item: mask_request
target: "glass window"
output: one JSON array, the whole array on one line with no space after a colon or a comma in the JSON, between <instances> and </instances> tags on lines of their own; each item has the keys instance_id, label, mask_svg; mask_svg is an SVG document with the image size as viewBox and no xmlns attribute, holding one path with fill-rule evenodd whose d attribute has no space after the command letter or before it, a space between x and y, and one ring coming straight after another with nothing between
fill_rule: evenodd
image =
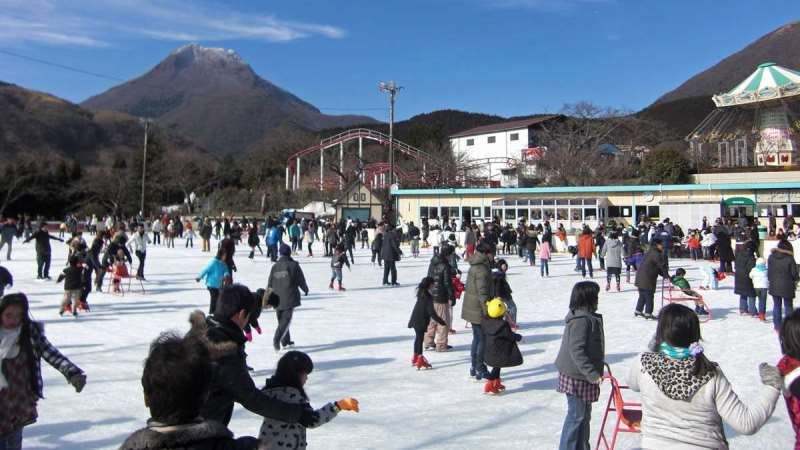
<instances>
[{"instance_id":1,"label":"glass window","mask_svg":"<svg viewBox=\"0 0 800 450\"><path fill-rule=\"evenodd\" d=\"M545 205L554 205L555 203L555 201L551 199L546 199L548 200L542 200L542 204Z\"/></svg>"},{"instance_id":2,"label":"glass window","mask_svg":"<svg viewBox=\"0 0 800 450\"><path fill-rule=\"evenodd\" d=\"M429 217L429 211L428 207L422 206L418 209L420 209L420 213L419 214L420 218L425 218Z\"/></svg>"},{"instance_id":3,"label":"glass window","mask_svg":"<svg viewBox=\"0 0 800 450\"><path fill-rule=\"evenodd\" d=\"M557 205L567 205L569 204L569 200L567 199L557 199L556 202Z\"/></svg>"},{"instance_id":4,"label":"glass window","mask_svg":"<svg viewBox=\"0 0 800 450\"><path fill-rule=\"evenodd\" d=\"M529 203L529 201L527 200L517 200L517 205L528 205Z\"/></svg>"},{"instance_id":5,"label":"glass window","mask_svg":"<svg viewBox=\"0 0 800 450\"><path fill-rule=\"evenodd\" d=\"M530 205L540 205L542 204L542 200L540 199L530 199L529 202Z\"/></svg>"},{"instance_id":6,"label":"glass window","mask_svg":"<svg viewBox=\"0 0 800 450\"><path fill-rule=\"evenodd\" d=\"M472 217L473 219L482 217L481 210L481 208L473 208L472 213Z\"/></svg>"},{"instance_id":7,"label":"glass window","mask_svg":"<svg viewBox=\"0 0 800 450\"><path fill-rule=\"evenodd\" d=\"M471 212L470 212L472 208L467 206L463 206L461 209L461 217L465 219L472 216Z\"/></svg>"},{"instance_id":8,"label":"glass window","mask_svg":"<svg viewBox=\"0 0 800 450\"><path fill-rule=\"evenodd\" d=\"M490 207L484 207L484 218L488 218L491 217L490 211Z\"/></svg>"},{"instance_id":9,"label":"glass window","mask_svg":"<svg viewBox=\"0 0 800 450\"><path fill-rule=\"evenodd\" d=\"M555 217L555 210L552 208L544 208L543 211L543 216L542 220L553 220Z\"/></svg>"},{"instance_id":10,"label":"glass window","mask_svg":"<svg viewBox=\"0 0 800 450\"><path fill-rule=\"evenodd\" d=\"M503 200L494 200L490 203L492 203L492 206L503 205Z\"/></svg>"},{"instance_id":11,"label":"glass window","mask_svg":"<svg viewBox=\"0 0 800 450\"><path fill-rule=\"evenodd\" d=\"M570 216L572 221L581 221L583 220L582 213L582 209L580 208L571 208L571 216Z\"/></svg>"},{"instance_id":12,"label":"glass window","mask_svg":"<svg viewBox=\"0 0 800 450\"><path fill-rule=\"evenodd\" d=\"M660 210L659 206L648 206L648 216L652 218L660 218Z\"/></svg>"},{"instance_id":13,"label":"glass window","mask_svg":"<svg viewBox=\"0 0 800 450\"><path fill-rule=\"evenodd\" d=\"M439 208L437 207L429 207L429 218L438 219L439 217Z\"/></svg>"},{"instance_id":14,"label":"glass window","mask_svg":"<svg viewBox=\"0 0 800 450\"><path fill-rule=\"evenodd\" d=\"M792 216L796 217L800 216L800 204L792 204L791 206Z\"/></svg>"},{"instance_id":15,"label":"glass window","mask_svg":"<svg viewBox=\"0 0 800 450\"><path fill-rule=\"evenodd\" d=\"M511 133L510 136L510 141L515 141L519 140L519 133Z\"/></svg>"},{"instance_id":16,"label":"glass window","mask_svg":"<svg viewBox=\"0 0 800 450\"><path fill-rule=\"evenodd\" d=\"M759 210L760 217L768 217L768 213L771 212L774 217L785 217L787 212L786 205L780 204L760 204L759 206L760 212ZM792 205L793 207L799 205Z\"/></svg>"},{"instance_id":17,"label":"glass window","mask_svg":"<svg viewBox=\"0 0 800 450\"><path fill-rule=\"evenodd\" d=\"M502 218L503 209L492 208L490 218L498 217Z\"/></svg>"},{"instance_id":18,"label":"glass window","mask_svg":"<svg viewBox=\"0 0 800 450\"><path fill-rule=\"evenodd\" d=\"M568 216L569 210L566 208L558 208L556 211L556 216L558 220L568 220Z\"/></svg>"},{"instance_id":19,"label":"glass window","mask_svg":"<svg viewBox=\"0 0 800 450\"><path fill-rule=\"evenodd\" d=\"M518 218L525 219L526 222L528 220L529 212L527 208L518 208L517 213Z\"/></svg>"},{"instance_id":20,"label":"glass window","mask_svg":"<svg viewBox=\"0 0 800 450\"><path fill-rule=\"evenodd\" d=\"M645 216L645 218L648 218L647 207L645 206L636 206L635 209L635 218L638 222L642 216Z\"/></svg>"},{"instance_id":21,"label":"glass window","mask_svg":"<svg viewBox=\"0 0 800 450\"><path fill-rule=\"evenodd\" d=\"M573 205L583 205L583 200L581 199L570 199L570 204Z\"/></svg>"},{"instance_id":22,"label":"glass window","mask_svg":"<svg viewBox=\"0 0 800 450\"><path fill-rule=\"evenodd\" d=\"M459 207L449 207L449 217L452 218L459 218L460 216L459 211Z\"/></svg>"},{"instance_id":23,"label":"glass window","mask_svg":"<svg viewBox=\"0 0 800 450\"><path fill-rule=\"evenodd\" d=\"M597 203L597 199L584 199L584 205L596 205Z\"/></svg>"},{"instance_id":24,"label":"glass window","mask_svg":"<svg viewBox=\"0 0 800 450\"><path fill-rule=\"evenodd\" d=\"M468 146L473 146L474 144L474 139L467 139L466 144Z\"/></svg>"},{"instance_id":25,"label":"glass window","mask_svg":"<svg viewBox=\"0 0 800 450\"><path fill-rule=\"evenodd\" d=\"M533 221L541 221L542 219L542 210L539 208L532 208L530 211L530 220Z\"/></svg>"},{"instance_id":26,"label":"glass window","mask_svg":"<svg viewBox=\"0 0 800 450\"><path fill-rule=\"evenodd\" d=\"M487 139L487 143L490 144L492 144L496 142L496 137L494 136L489 136Z\"/></svg>"},{"instance_id":27,"label":"glass window","mask_svg":"<svg viewBox=\"0 0 800 450\"><path fill-rule=\"evenodd\" d=\"M608 208L608 216L611 218L622 217L621 214L621 209L619 206L615 206L609 205Z\"/></svg>"},{"instance_id":28,"label":"glass window","mask_svg":"<svg viewBox=\"0 0 800 450\"><path fill-rule=\"evenodd\" d=\"M505 219L508 221L515 220L516 218L516 209L512 208L507 208L509 209L505 209Z\"/></svg>"},{"instance_id":29,"label":"glass window","mask_svg":"<svg viewBox=\"0 0 800 450\"><path fill-rule=\"evenodd\" d=\"M505 205L517 205L516 200L504 200L503 203Z\"/></svg>"},{"instance_id":30,"label":"glass window","mask_svg":"<svg viewBox=\"0 0 800 450\"><path fill-rule=\"evenodd\" d=\"M584 214L585 220L597 220L597 208L584 208Z\"/></svg>"}]
</instances>

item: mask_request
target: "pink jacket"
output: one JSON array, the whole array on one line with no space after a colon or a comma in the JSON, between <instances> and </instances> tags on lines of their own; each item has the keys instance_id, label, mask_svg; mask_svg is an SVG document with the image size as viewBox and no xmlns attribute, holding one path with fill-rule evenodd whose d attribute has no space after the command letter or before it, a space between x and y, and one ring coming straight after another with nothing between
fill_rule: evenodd
<instances>
[{"instance_id":1,"label":"pink jacket","mask_svg":"<svg viewBox=\"0 0 800 450\"><path fill-rule=\"evenodd\" d=\"M545 260L550 260L551 258L551 251L549 243L545 241L541 243L539 248L540 252L540 259Z\"/></svg>"}]
</instances>

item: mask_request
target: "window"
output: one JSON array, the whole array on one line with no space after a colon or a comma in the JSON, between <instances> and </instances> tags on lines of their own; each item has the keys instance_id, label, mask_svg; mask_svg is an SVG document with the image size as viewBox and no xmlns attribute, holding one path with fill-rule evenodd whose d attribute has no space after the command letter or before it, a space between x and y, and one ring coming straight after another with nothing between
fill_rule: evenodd
<instances>
[{"instance_id":1,"label":"window","mask_svg":"<svg viewBox=\"0 0 800 450\"><path fill-rule=\"evenodd\" d=\"M530 203L530 205L541 205L542 203L543 202L539 199L533 199L529 201Z\"/></svg>"},{"instance_id":2,"label":"window","mask_svg":"<svg viewBox=\"0 0 800 450\"><path fill-rule=\"evenodd\" d=\"M502 209L492 208L491 213L492 214L488 216L492 218L492 219L496 217L502 218L503 211Z\"/></svg>"},{"instance_id":3,"label":"window","mask_svg":"<svg viewBox=\"0 0 800 450\"><path fill-rule=\"evenodd\" d=\"M517 201L515 200L504 200L503 203L505 205L516 205L517 203Z\"/></svg>"},{"instance_id":4,"label":"window","mask_svg":"<svg viewBox=\"0 0 800 450\"><path fill-rule=\"evenodd\" d=\"M487 143L490 144L492 144L496 142L496 137L494 136L489 136L487 139Z\"/></svg>"},{"instance_id":5,"label":"window","mask_svg":"<svg viewBox=\"0 0 800 450\"><path fill-rule=\"evenodd\" d=\"M583 220L582 213L582 209L580 208L572 208L571 211L571 219L572 221L576 221L578 222Z\"/></svg>"},{"instance_id":6,"label":"window","mask_svg":"<svg viewBox=\"0 0 800 450\"><path fill-rule=\"evenodd\" d=\"M510 208L505 210L505 220L510 221L512 221L516 219L516 209L512 208Z\"/></svg>"},{"instance_id":7,"label":"window","mask_svg":"<svg viewBox=\"0 0 800 450\"><path fill-rule=\"evenodd\" d=\"M556 216L558 220L568 220L568 214L569 210L566 208L558 208L556 211Z\"/></svg>"},{"instance_id":8,"label":"window","mask_svg":"<svg viewBox=\"0 0 800 450\"><path fill-rule=\"evenodd\" d=\"M461 208L461 217L466 220L467 218L471 218L472 216L471 212L469 212L473 209L470 207L465 206Z\"/></svg>"},{"instance_id":9,"label":"window","mask_svg":"<svg viewBox=\"0 0 800 450\"><path fill-rule=\"evenodd\" d=\"M538 208L533 208L535 209L531 209L530 214L531 212L530 217L531 221L541 221L542 219L542 210Z\"/></svg>"},{"instance_id":10,"label":"window","mask_svg":"<svg viewBox=\"0 0 800 450\"><path fill-rule=\"evenodd\" d=\"M551 200L542 200L542 204L545 205L553 205L555 204L554 200L550 199Z\"/></svg>"},{"instance_id":11,"label":"window","mask_svg":"<svg viewBox=\"0 0 800 450\"><path fill-rule=\"evenodd\" d=\"M581 199L571 199L570 202L571 205L583 205L583 200Z\"/></svg>"},{"instance_id":12,"label":"window","mask_svg":"<svg viewBox=\"0 0 800 450\"><path fill-rule=\"evenodd\" d=\"M555 216L555 210L552 208L544 208L543 211L543 220L553 220Z\"/></svg>"},{"instance_id":13,"label":"window","mask_svg":"<svg viewBox=\"0 0 800 450\"><path fill-rule=\"evenodd\" d=\"M511 133L509 139L511 141L515 141L519 140L519 133Z\"/></svg>"},{"instance_id":14,"label":"window","mask_svg":"<svg viewBox=\"0 0 800 450\"><path fill-rule=\"evenodd\" d=\"M438 207L429 207L429 219L438 219L439 216Z\"/></svg>"},{"instance_id":15,"label":"window","mask_svg":"<svg viewBox=\"0 0 800 450\"><path fill-rule=\"evenodd\" d=\"M648 206L648 216L652 218L660 218L660 210L659 206Z\"/></svg>"},{"instance_id":16,"label":"window","mask_svg":"<svg viewBox=\"0 0 800 450\"><path fill-rule=\"evenodd\" d=\"M584 204L587 205L596 205L597 203L597 199L584 199Z\"/></svg>"},{"instance_id":17,"label":"window","mask_svg":"<svg viewBox=\"0 0 800 450\"><path fill-rule=\"evenodd\" d=\"M502 200L493 200L492 202L492 206L504 205L504 201Z\"/></svg>"},{"instance_id":18,"label":"window","mask_svg":"<svg viewBox=\"0 0 800 450\"><path fill-rule=\"evenodd\" d=\"M474 144L474 139L467 139L466 141L466 145L469 146L473 146Z\"/></svg>"},{"instance_id":19,"label":"window","mask_svg":"<svg viewBox=\"0 0 800 450\"><path fill-rule=\"evenodd\" d=\"M529 203L529 201L527 200L517 200L517 205L528 205Z\"/></svg>"},{"instance_id":20,"label":"window","mask_svg":"<svg viewBox=\"0 0 800 450\"><path fill-rule=\"evenodd\" d=\"M792 216L796 217L800 216L800 205L796 204L792 204L791 206Z\"/></svg>"},{"instance_id":21,"label":"window","mask_svg":"<svg viewBox=\"0 0 800 450\"><path fill-rule=\"evenodd\" d=\"M449 207L449 217L452 218L459 218L460 216L459 211L459 207Z\"/></svg>"},{"instance_id":22,"label":"window","mask_svg":"<svg viewBox=\"0 0 800 450\"><path fill-rule=\"evenodd\" d=\"M632 208L629 206L614 206L608 205L608 217L613 218L628 218L632 216Z\"/></svg>"},{"instance_id":23,"label":"window","mask_svg":"<svg viewBox=\"0 0 800 450\"><path fill-rule=\"evenodd\" d=\"M585 220L597 220L597 209L595 208L584 208L584 216Z\"/></svg>"},{"instance_id":24,"label":"window","mask_svg":"<svg viewBox=\"0 0 800 450\"><path fill-rule=\"evenodd\" d=\"M528 210L527 208L523 209L524 208L520 208L517 210L518 216L518 218L524 219L526 222L528 219Z\"/></svg>"},{"instance_id":25,"label":"window","mask_svg":"<svg viewBox=\"0 0 800 450\"><path fill-rule=\"evenodd\" d=\"M473 208L472 213L472 217L473 219L482 217L480 208Z\"/></svg>"},{"instance_id":26,"label":"window","mask_svg":"<svg viewBox=\"0 0 800 450\"><path fill-rule=\"evenodd\" d=\"M484 207L484 217L487 218L491 217L490 211L490 207Z\"/></svg>"},{"instance_id":27,"label":"window","mask_svg":"<svg viewBox=\"0 0 800 450\"><path fill-rule=\"evenodd\" d=\"M428 207L422 206L418 209L420 210L419 214L420 218L425 218L429 217L428 213L429 215Z\"/></svg>"},{"instance_id":28,"label":"window","mask_svg":"<svg viewBox=\"0 0 800 450\"><path fill-rule=\"evenodd\" d=\"M556 204L559 205L567 205L569 204L569 200L565 199L558 199L557 201L556 199Z\"/></svg>"}]
</instances>

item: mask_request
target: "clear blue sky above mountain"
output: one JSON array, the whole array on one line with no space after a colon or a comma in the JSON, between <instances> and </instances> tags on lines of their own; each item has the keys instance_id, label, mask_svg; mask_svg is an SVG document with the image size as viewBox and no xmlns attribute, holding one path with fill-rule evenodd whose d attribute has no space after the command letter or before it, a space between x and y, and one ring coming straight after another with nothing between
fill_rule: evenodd
<instances>
[{"instance_id":1,"label":"clear blue sky above mountain","mask_svg":"<svg viewBox=\"0 0 800 450\"><path fill-rule=\"evenodd\" d=\"M145 73L175 48L188 42L235 49L260 75L330 113L344 112L326 108L350 109L385 120L386 112L361 108L383 108L387 102L377 89L377 81L393 79L405 88L398 100L399 119L438 109L450 108L509 116L558 111L566 103L587 100L605 106L638 110L687 79L783 24L798 18L797 1L693 0L406 0L398 2L377 0L233 1L79 0L0 0L0 49L127 80ZM44 91L78 102L119 83L0 54L0 79Z\"/></svg>"}]
</instances>

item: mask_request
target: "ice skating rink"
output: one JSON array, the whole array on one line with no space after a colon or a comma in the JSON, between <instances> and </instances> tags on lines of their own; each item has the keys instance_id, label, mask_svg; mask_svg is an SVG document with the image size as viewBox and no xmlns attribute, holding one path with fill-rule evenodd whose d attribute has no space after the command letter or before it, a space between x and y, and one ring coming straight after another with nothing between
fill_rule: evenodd
<instances>
[{"instance_id":1,"label":"ice skating rink","mask_svg":"<svg viewBox=\"0 0 800 450\"><path fill-rule=\"evenodd\" d=\"M418 372L410 366L414 333L406 327L414 301L414 287L427 270L431 250L423 250L420 259L407 258L398 263L399 288L381 287L382 269L370 264L368 250L357 250L352 271L344 270L345 293L329 291L330 258L298 256L312 292L296 311L291 331L298 350L308 352L316 364L306 388L314 407L351 395L361 402L361 414L342 413L333 422L308 432L309 447L321 449L556 449L566 406L565 396L555 392L557 374L554 364L559 345L571 287L580 279L569 256L556 255L551 263L551 278L541 279L537 268L526 266L515 256L504 257L510 262L509 279L519 311L524 365L502 371L507 391L498 397L484 396L481 384L468 380L470 333L460 318L460 303L454 308L456 335L451 336L452 351L445 353L425 353L434 370ZM183 249L183 240L176 240L176 248L149 247L147 257L145 295L136 292L122 296L93 292L89 298L92 311L75 318L56 315L63 289L60 284L35 280L34 246L16 241L12 262L4 262L17 282L7 292L26 292L35 319L45 323L48 339L88 374L85 391L78 395L55 369L43 367L46 399L39 402L39 422L24 429L25 449L91 450L117 448L128 434L143 426L149 415L144 405L140 377L149 343L163 330L188 331L188 314L195 309L208 310L208 293L194 278L212 255L193 249ZM763 361L775 364L780 356L778 340L770 325L738 314L738 297L733 294L733 280L729 277L716 292L705 292L715 318L702 326L707 356L721 367L743 400L751 399L760 382L756 365ZM601 292L599 311L604 317L607 362L623 384L632 359L645 348L655 329L656 322L633 318L636 289L623 281L623 292ZM726 428L732 448L767 450L792 448L793 433L782 398L768 424L755 436L741 436ZM260 320L264 333L246 346L257 386L270 376L279 356L271 347L271 336L276 322L273 314L266 312ZM262 256L247 260L248 246L237 247L235 280L254 289L266 286L270 263ZM230 428L238 435L257 435L262 420L237 405ZM593 447L609 391L608 383L603 384L600 401L593 406L592 443ZM65 262L67 247L54 241L51 274L54 281ZM672 260L670 268L685 267L693 287L700 279L699 264L686 260ZM638 448L638 435L622 435L617 448ZM605 272L596 271L595 280L605 287ZM468 265L462 261L461 268L466 275ZM319 243L314 253L323 254Z\"/></svg>"}]
</instances>

